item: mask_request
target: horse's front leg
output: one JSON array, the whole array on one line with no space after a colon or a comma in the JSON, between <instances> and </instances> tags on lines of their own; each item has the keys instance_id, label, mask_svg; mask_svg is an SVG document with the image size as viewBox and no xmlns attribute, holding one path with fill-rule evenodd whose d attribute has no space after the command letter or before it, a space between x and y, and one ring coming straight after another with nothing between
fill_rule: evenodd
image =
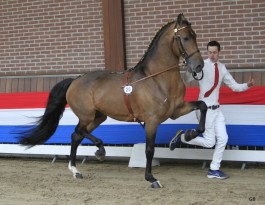
<instances>
[{"instance_id":1,"label":"horse's front leg","mask_svg":"<svg viewBox=\"0 0 265 205\"><path fill-rule=\"evenodd\" d=\"M71 146L70 157L70 161L68 165L68 169L72 172L74 177L77 178L83 178L82 173L77 170L76 165L76 157L77 149L80 144L84 138L85 137L83 137L75 132L74 132L71 137Z\"/></svg>"},{"instance_id":2,"label":"horse's front leg","mask_svg":"<svg viewBox=\"0 0 265 205\"><path fill-rule=\"evenodd\" d=\"M207 106L204 101L193 101L188 103L188 107L192 109L193 110L200 110L200 117L198 126L196 130L191 129L186 131L185 134L185 140L188 141L189 141L193 139L205 131L205 123L207 110Z\"/></svg>"},{"instance_id":3,"label":"horse's front leg","mask_svg":"<svg viewBox=\"0 0 265 205\"><path fill-rule=\"evenodd\" d=\"M157 126L152 126L148 123L147 123L145 128L146 132L146 160L147 158L146 164L145 175L145 179L151 183L151 187L154 188L161 188L163 187L157 179L153 177L152 170L152 162L155 150L155 144L156 132Z\"/></svg>"}]
</instances>

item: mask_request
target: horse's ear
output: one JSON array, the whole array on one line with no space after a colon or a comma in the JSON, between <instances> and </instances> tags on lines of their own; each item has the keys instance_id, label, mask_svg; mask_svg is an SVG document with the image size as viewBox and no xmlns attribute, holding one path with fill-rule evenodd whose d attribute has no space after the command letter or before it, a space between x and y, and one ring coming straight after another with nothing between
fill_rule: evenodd
<instances>
[{"instance_id":1,"label":"horse's ear","mask_svg":"<svg viewBox=\"0 0 265 205\"><path fill-rule=\"evenodd\" d=\"M180 25L185 18L183 13L180 13L177 18L177 23Z\"/></svg>"}]
</instances>

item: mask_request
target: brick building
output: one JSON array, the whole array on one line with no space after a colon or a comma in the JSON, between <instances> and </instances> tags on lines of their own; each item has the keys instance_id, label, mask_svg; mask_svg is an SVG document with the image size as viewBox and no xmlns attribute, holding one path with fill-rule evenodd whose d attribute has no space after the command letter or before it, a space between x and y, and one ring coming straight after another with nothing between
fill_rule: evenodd
<instances>
[{"instance_id":1,"label":"brick building","mask_svg":"<svg viewBox=\"0 0 265 205\"><path fill-rule=\"evenodd\" d=\"M206 57L206 45L209 40L218 40L221 44L223 49L221 59L231 71L238 82L245 82L251 74L256 80L257 85L265 85L265 2L261 0L202 0L198 1L184 0L49 0L0 0L0 92L48 91L55 83L68 76L74 76L94 70L124 70L134 66L141 58L155 34L162 25L175 18L179 13L183 13L191 23L198 36L197 41L203 57ZM109 35L109 30L118 25L119 37ZM113 61L113 50L119 52L117 56L122 62ZM113 42L118 44L118 50Z\"/></svg>"}]
</instances>

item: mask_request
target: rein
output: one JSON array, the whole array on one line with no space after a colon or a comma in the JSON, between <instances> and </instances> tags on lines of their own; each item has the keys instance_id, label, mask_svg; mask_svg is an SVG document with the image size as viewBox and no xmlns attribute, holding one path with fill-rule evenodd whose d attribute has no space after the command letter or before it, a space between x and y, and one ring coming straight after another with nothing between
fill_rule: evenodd
<instances>
[{"instance_id":1,"label":"rein","mask_svg":"<svg viewBox=\"0 0 265 205\"><path fill-rule=\"evenodd\" d=\"M129 84L132 85L136 83L147 79L155 76L161 74L170 70L177 67L178 66L172 66L170 67L165 70L161 71L157 73L151 74L153 75L147 76L145 77L135 81ZM183 65L181 64L180 64L178 65Z\"/></svg>"}]
</instances>

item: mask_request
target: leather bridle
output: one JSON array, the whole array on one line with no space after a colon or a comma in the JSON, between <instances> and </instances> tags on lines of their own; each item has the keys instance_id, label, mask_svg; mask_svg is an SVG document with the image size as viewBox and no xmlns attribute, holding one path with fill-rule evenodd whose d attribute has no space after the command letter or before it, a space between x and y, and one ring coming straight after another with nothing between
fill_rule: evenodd
<instances>
[{"instance_id":1,"label":"leather bridle","mask_svg":"<svg viewBox=\"0 0 265 205\"><path fill-rule=\"evenodd\" d=\"M189 58L196 54L196 53L200 53L199 49L198 49L192 53L190 54L187 53L181 41L181 37L178 33L179 31L187 28L191 28L191 26L189 25L179 28L176 27L178 26L177 23L174 29L174 37L178 44L179 52L183 58L184 60L183 64L185 65L183 66L187 66L188 64ZM202 76L199 78L195 77L197 76L197 73L196 72L192 72L192 75L195 80L201 80L203 77L203 70L202 72Z\"/></svg>"}]
</instances>

